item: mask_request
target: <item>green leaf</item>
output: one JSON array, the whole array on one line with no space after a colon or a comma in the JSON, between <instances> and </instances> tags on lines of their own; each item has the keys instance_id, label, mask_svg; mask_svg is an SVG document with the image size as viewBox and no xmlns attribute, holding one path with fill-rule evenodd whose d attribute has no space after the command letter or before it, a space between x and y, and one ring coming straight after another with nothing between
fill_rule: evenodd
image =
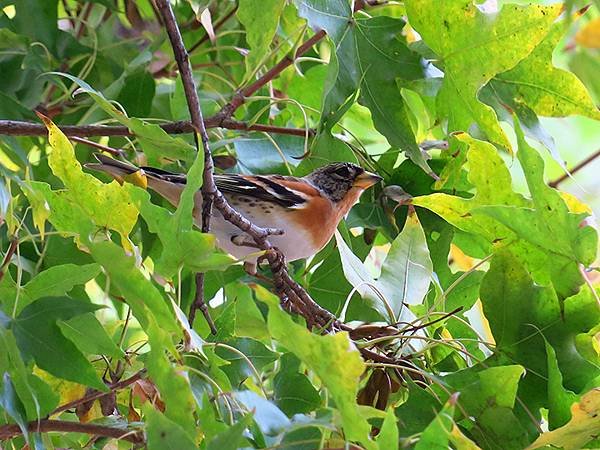
<instances>
[{"instance_id":1,"label":"green leaf","mask_svg":"<svg viewBox=\"0 0 600 450\"><path fill-rule=\"evenodd\" d=\"M506 5L496 14L484 14L472 1L450 0L441 3L435 0L407 0L405 4L410 24L422 37L425 42L438 56L444 72L444 81L437 97L437 108L440 115L448 120L448 131L467 131L475 122L491 141L510 150L511 146L492 109L477 99L478 90L496 75L513 67L528 55L547 34L553 22L561 11L560 5L545 6L533 5L528 6Z\"/></svg>"},{"instance_id":2,"label":"green leaf","mask_svg":"<svg viewBox=\"0 0 600 450\"><path fill-rule=\"evenodd\" d=\"M169 305L155 286L143 274L137 266L134 256L127 256L122 248L111 242L100 242L91 244L90 248L93 258L104 267L110 279L111 283L115 285L131 307L135 316L145 330L154 322L160 323L161 327L168 332L180 333L180 331Z\"/></svg>"},{"instance_id":3,"label":"green leaf","mask_svg":"<svg viewBox=\"0 0 600 450\"><path fill-rule=\"evenodd\" d=\"M590 227L580 227L582 216L569 213L566 204L557 192L547 186L543 180L543 163L537 152L527 145L518 125L519 161L525 173L532 200L528 200L512 190L512 179L505 164L491 145L474 139L463 133L456 135L456 139L469 145L467 160L469 164L469 180L476 188L475 196L468 199L439 193L413 198L413 204L430 209L461 230L484 237L490 245L486 252L491 252L491 244L507 248L521 259L540 284L553 284L560 296L564 298L576 292L582 282L577 262L588 264L594 259L597 235ZM548 259L548 251L553 255L553 259ZM555 236L557 229L561 236Z\"/></svg>"},{"instance_id":4,"label":"green leaf","mask_svg":"<svg viewBox=\"0 0 600 450\"><path fill-rule=\"evenodd\" d=\"M164 329L162 323L152 321L147 331L151 349L146 364L149 376L156 385L166 406L165 413L166 418L174 422L189 436L194 436L196 426L193 414L195 403L189 380L189 375L180 367L173 365L166 353L166 349L175 355L171 336ZM177 436L181 435L178 431Z\"/></svg>"},{"instance_id":5,"label":"green leaf","mask_svg":"<svg viewBox=\"0 0 600 450\"><path fill-rule=\"evenodd\" d=\"M242 137L236 139L234 143L239 165L242 172L256 174L269 174L278 173L289 175L298 164L298 159L304 152L304 138L296 136L279 136L275 135L271 138L250 135L248 138Z\"/></svg>"},{"instance_id":6,"label":"green leaf","mask_svg":"<svg viewBox=\"0 0 600 450\"><path fill-rule=\"evenodd\" d=\"M46 119L45 123L48 130L50 144L53 150L49 155L48 162L54 174L63 181L68 191L59 191L51 194L46 190L46 198L55 197L49 201L58 205L58 214L68 216L71 207L62 202L76 205L76 209L71 214L78 215L77 210L81 210L85 217L89 218L98 229L109 229L117 231L121 236L124 246L128 241L128 235L137 220L137 210L133 205L127 192L116 181L106 185L94 177L83 172L80 164L75 157L74 149L69 140L55 124ZM61 231L79 232L84 242L90 239L88 227L82 224L82 229L65 229ZM57 224L53 222L58 228L66 224L61 221ZM70 220L71 224L77 224L77 220Z\"/></svg>"},{"instance_id":7,"label":"green leaf","mask_svg":"<svg viewBox=\"0 0 600 450\"><path fill-rule=\"evenodd\" d=\"M492 206L476 209L475 213L481 212L492 217L514 232L521 239L549 254L556 255L552 265L572 274L569 285L565 282L564 277L552 277L552 281L559 295L566 296L574 294L582 281L576 274L578 270L578 264L590 265L596 257L597 234L593 228L588 226L581 226L584 215L570 213L568 207L558 191L547 186L544 180L544 167L543 158L526 142L520 127L516 124L516 129L519 148L517 156L523 169L532 200L535 209L516 207L502 207Z\"/></svg>"},{"instance_id":8,"label":"green leaf","mask_svg":"<svg viewBox=\"0 0 600 450\"><path fill-rule=\"evenodd\" d=\"M184 430L179 424L171 420L148 404L144 409L144 415L147 420L147 445L149 450L166 450L174 449L181 450L193 450L198 448L193 440Z\"/></svg>"},{"instance_id":9,"label":"green leaf","mask_svg":"<svg viewBox=\"0 0 600 450\"><path fill-rule=\"evenodd\" d=\"M404 306L408 304L415 305L422 303L427 293L433 274L433 269L425 236L417 216L414 212L408 216L402 231L393 242L382 266L381 275L377 280L373 280L360 260L353 255L341 237L336 232L336 237L346 278L362 296L368 299L373 308L380 312L383 317L387 317L390 323L394 323L400 320L407 322L415 318Z\"/></svg>"},{"instance_id":10,"label":"green leaf","mask_svg":"<svg viewBox=\"0 0 600 450\"><path fill-rule=\"evenodd\" d=\"M344 432L349 440L358 441L368 450L377 448L376 444L369 438L370 427L365 419L358 414L356 403L359 379L364 370L364 364L358 352L351 343L346 333L321 336L311 334L307 329L293 322L289 316L281 310L277 299L262 289L256 292L269 306L268 326L272 336L293 353L318 375L321 381L331 394L341 415Z\"/></svg>"},{"instance_id":11,"label":"green leaf","mask_svg":"<svg viewBox=\"0 0 600 450\"><path fill-rule=\"evenodd\" d=\"M80 352L73 343L62 335L57 320L68 320L76 316L95 311L99 307L91 303L64 297L44 297L28 305L12 322L12 328L19 348L24 357L29 358L33 357L39 367L58 377L73 381L104 391L106 387L91 364Z\"/></svg>"},{"instance_id":12,"label":"green leaf","mask_svg":"<svg viewBox=\"0 0 600 450\"><path fill-rule=\"evenodd\" d=\"M564 301L564 312L553 289L536 284L516 257L505 250L497 253L492 260L490 268L483 280L480 293L484 313L489 323L495 341L499 364L505 361L522 364L527 370L520 393L530 409L538 410L543 407L557 406L557 383L574 392L582 392L600 373L597 354L590 362L578 344L578 336L596 325L600 315L591 294L585 291ZM553 366L548 364L548 352L547 343L552 346L556 354L560 376ZM561 415L558 409L552 412L553 422L555 413Z\"/></svg>"},{"instance_id":13,"label":"green leaf","mask_svg":"<svg viewBox=\"0 0 600 450\"><path fill-rule=\"evenodd\" d=\"M340 233L336 231L335 236L344 275L346 279L361 296L366 300L372 308L379 312L382 317L386 317L390 323L395 323L395 312L389 303L389 299L385 298L384 293L380 291L376 280L372 277L363 263L352 251L345 242Z\"/></svg>"},{"instance_id":14,"label":"green leaf","mask_svg":"<svg viewBox=\"0 0 600 450\"><path fill-rule=\"evenodd\" d=\"M247 338L235 338L225 341L227 345L238 350L238 353L226 347L217 345L215 354L224 360L229 361L230 364L224 366L222 369L228 376L234 386L241 385L245 379L255 377L254 369L259 371L270 364L277 360L277 354L262 343L253 339ZM248 360L251 362L254 368L249 365Z\"/></svg>"},{"instance_id":15,"label":"green leaf","mask_svg":"<svg viewBox=\"0 0 600 450\"><path fill-rule=\"evenodd\" d=\"M306 375L298 372L299 360L290 353L286 353L281 357L280 362L281 368L273 380L274 386L274 400L277 405L286 415L291 416L298 414L307 413L315 410L321 403L321 399L318 392L312 384Z\"/></svg>"},{"instance_id":16,"label":"green leaf","mask_svg":"<svg viewBox=\"0 0 600 450\"><path fill-rule=\"evenodd\" d=\"M360 84L360 93L359 102L370 110L375 128L386 137L390 145L405 151L410 159L427 173L433 173L416 142L415 136L409 120L409 109L400 91L398 84L423 77L423 69L418 55L410 50L398 37L404 26L404 21L387 17L379 17L366 20L357 20L354 33L348 33L338 49L338 57L340 61L347 56L344 46L349 45L357 48L358 54L355 62ZM344 60L342 64L346 71L348 62ZM353 37L354 42L345 43Z\"/></svg>"},{"instance_id":17,"label":"green leaf","mask_svg":"<svg viewBox=\"0 0 600 450\"><path fill-rule=\"evenodd\" d=\"M241 283L236 283L230 287L226 287L226 298L235 298L235 335L242 337L249 337L260 341L262 340L267 341L270 337L265 319L256 304L253 298L251 289Z\"/></svg>"},{"instance_id":18,"label":"green leaf","mask_svg":"<svg viewBox=\"0 0 600 450\"><path fill-rule=\"evenodd\" d=\"M0 356L0 371L7 371L11 376L15 390L26 411L28 420L34 420L44 417L54 410L58 403L59 397L57 393L47 384L39 378L31 373L31 368L25 365L13 334L8 331L0 331L0 352L6 360L4 362Z\"/></svg>"},{"instance_id":19,"label":"green leaf","mask_svg":"<svg viewBox=\"0 0 600 450\"><path fill-rule=\"evenodd\" d=\"M191 212L187 215L180 213L173 214L166 209L151 203L149 193L135 186L128 185L129 191L134 204L139 208L140 213L148 225L150 231L157 234L163 245L163 250L160 257L156 262L156 271L166 277L172 277L184 266L194 271L203 271L224 268L231 264L234 260L226 254L216 252L214 235L201 233L192 229L191 220ZM178 211L183 211L186 203L180 204ZM186 224L181 222L182 220L189 222Z\"/></svg>"},{"instance_id":20,"label":"green leaf","mask_svg":"<svg viewBox=\"0 0 600 450\"><path fill-rule=\"evenodd\" d=\"M170 158L189 159L195 152L194 147L181 138L177 137L172 137L157 125L149 123L139 119L126 116L99 92L93 89L89 84L78 78L70 74L54 72L71 80L79 86L78 92L85 92L110 116L129 128L135 134L141 145L144 151L148 156L151 162L158 162L159 159L164 156L165 149L169 149L169 154Z\"/></svg>"},{"instance_id":21,"label":"green leaf","mask_svg":"<svg viewBox=\"0 0 600 450\"><path fill-rule=\"evenodd\" d=\"M478 367L471 368L445 376L443 381L450 384L452 391L461 391L459 402L462 409L466 414L474 419L477 426L470 429L469 433L478 444L488 448L498 448L490 445L489 442L502 443L502 448L525 448L529 440L525 429L513 411L515 405L519 382L526 370L517 364L498 367L493 367L482 370Z\"/></svg>"},{"instance_id":22,"label":"green leaf","mask_svg":"<svg viewBox=\"0 0 600 450\"><path fill-rule=\"evenodd\" d=\"M248 414L240 419L225 431L214 437L207 445L207 450L238 450L244 446L247 442L243 435L243 434L246 429L252 422L252 415Z\"/></svg>"},{"instance_id":23,"label":"green leaf","mask_svg":"<svg viewBox=\"0 0 600 450\"><path fill-rule=\"evenodd\" d=\"M1 282L5 289L4 306L8 312L14 310L17 314L26 306L37 299L44 296L63 296L72 290L74 286L81 285L94 278L100 273L100 266L97 264L91 264L80 266L73 264L63 264L65 265L53 266L38 274L19 290L17 301L17 288L9 277ZM7 283L14 284L8 288Z\"/></svg>"},{"instance_id":24,"label":"green leaf","mask_svg":"<svg viewBox=\"0 0 600 450\"><path fill-rule=\"evenodd\" d=\"M600 120L600 112L594 103L583 83L572 73L554 66L552 60L554 50L563 36L569 29L572 21L565 19L554 23L545 39L524 59L511 70L497 75L492 81L492 86L499 84L509 91L513 98L528 105L535 113L541 116L560 117L577 114Z\"/></svg>"},{"instance_id":25,"label":"green leaf","mask_svg":"<svg viewBox=\"0 0 600 450\"><path fill-rule=\"evenodd\" d=\"M202 184L204 163L203 153L199 151L187 175L187 183L181 194L179 202L175 213L171 213L166 209L151 203L149 193L134 185L128 185L127 188L131 198L138 208L150 231L157 234L163 245L163 250L159 259L156 263L158 272L165 277L172 277L184 266L196 272L225 268L234 261L231 257L225 254L216 252L214 235L201 233L192 229L194 219L198 214L200 207L196 207L197 194Z\"/></svg>"},{"instance_id":26,"label":"green leaf","mask_svg":"<svg viewBox=\"0 0 600 450\"><path fill-rule=\"evenodd\" d=\"M124 356L124 352L114 343L93 313L87 313L72 318L65 321L59 320L57 323L61 330L63 335L73 342L81 352L102 355L107 355L116 358L120 358Z\"/></svg>"},{"instance_id":27,"label":"green leaf","mask_svg":"<svg viewBox=\"0 0 600 450\"><path fill-rule=\"evenodd\" d=\"M548 381L548 415L549 429L554 429L564 425L571 419L571 406L579 400L578 396L572 392L567 390L563 387L563 376L560 370L556 353L553 347L546 341Z\"/></svg>"},{"instance_id":28,"label":"green leaf","mask_svg":"<svg viewBox=\"0 0 600 450\"><path fill-rule=\"evenodd\" d=\"M456 393L447 402L435 418L424 430L414 450L425 450L437 448L448 448L449 442L449 435L454 426L453 415L454 417L455 406L458 396Z\"/></svg>"},{"instance_id":29,"label":"green leaf","mask_svg":"<svg viewBox=\"0 0 600 450\"><path fill-rule=\"evenodd\" d=\"M295 0L299 15L307 20L312 29L316 31L321 30L326 30L329 37L335 42L339 42L346 31L349 19L353 16L349 3L344 0Z\"/></svg>"},{"instance_id":30,"label":"green leaf","mask_svg":"<svg viewBox=\"0 0 600 450\"><path fill-rule=\"evenodd\" d=\"M28 431L26 413L23 405L17 395L10 376L8 372L4 372L0 385L1 386L0 393L0 405L5 412L7 414L16 422L25 437L27 442L29 441L28 437L29 433Z\"/></svg>"},{"instance_id":31,"label":"green leaf","mask_svg":"<svg viewBox=\"0 0 600 450\"><path fill-rule=\"evenodd\" d=\"M138 70L126 76L124 82L123 86L116 101L122 105L130 116L139 117L144 117L149 116L156 88L153 76L144 70Z\"/></svg>"},{"instance_id":32,"label":"green leaf","mask_svg":"<svg viewBox=\"0 0 600 450\"><path fill-rule=\"evenodd\" d=\"M346 101L360 89L360 103L370 109L375 127L387 138L389 144L405 151L412 160L428 173L432 172L418 147L409 120L407 109L396 80L415 80L423 77L423 71L418 54L410 51L403 41L398 38L405 24L402 20L389 17L377 17L369 19L354 19L348 3L344 1L326 2L321 0L297 1L300 16L305 17L313 29L324 29L335 44L335 58L333 54L329 65L330 69L326 83L322 119L327 128L331 128L351 104Z\"/></svg>"},{"instance_id":33,"label":"green leaf","mask_svg":"<svg viewBox=\"0 0 600 450\"><path fill-rule=\"evenodd\" d=\"M425 236L417 215L413 213L408 215L404 228L393 242L382 267L381 275L377 282L386 297L390 301L397 320L404 320L408 311L404 306L405 304L416 305L421 304L427 293L433 274L433 269Z\"/></svg>"},{"instance_id":34,"label":"green leaf","mask_svg":"<svg viewBox=\"0 0 600 450\"><path fill-rule=\"evenodd\" d=\"M283 10L285 4L284 0L240 0L237 12L237 17L244 26L246 30L246 39L250 47L250 52L246 57L246 62L247 72L254 71L263 60L267 54L278 26L280 16Z\"/></svg>"},{"instance_id":35,"label":"green leaf","mask_svg":"<svg viewBox=\"0 0 600 450\"><path fill-rule=\"evenodd\" d=\"M393 408L389 408L380 431L377 436L376 441L380 449L397 449L399 444L399 437L398 428L396 422L396 417Z\"/></svg>"}]
</instances>

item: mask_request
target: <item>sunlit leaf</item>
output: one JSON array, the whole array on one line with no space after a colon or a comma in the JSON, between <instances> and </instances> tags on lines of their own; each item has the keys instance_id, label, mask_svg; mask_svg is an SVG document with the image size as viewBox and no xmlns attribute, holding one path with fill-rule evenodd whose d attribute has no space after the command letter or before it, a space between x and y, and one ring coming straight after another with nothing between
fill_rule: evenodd
<instances>
[{"instance_id":1,"label":"sunlit leaf","mask_svg":"<svg viewBox=\"0 0 600 450\"><path fill-rule=\"evenodd\" d=\"M246 29L246 39L250 47L250 52L246 59L246 65L252 71L257 65L266 55L270 46L278 26L280 16L284 6L284 0L241 0L238 7L237 16Z\"/></svg>"},{"instance_id":2,"label":"sunlit leaf","mask_svg":"<svg viewBox=\"0 0 600 450\"><path fill-rule=\"evenodd\" d=\"M278 301L265 291L261 289L258 293L269 306L268 324L272 336L293 353L318 375L325 387L329 390L337 405L341 415L345 433L349 439L358 441L368 449L377 447L369 437L369 427L365 419L358 414L355 401L358 389L359 378L364 370L364 365L358 352L348 340L348 336L344 333L326 336L313 335L303 327L295 323L280 309ZM332 366L331 361L337 361Z\"/></svg>"},{"instance_id":3,"label":"sunlit leaf","mask_svg":"<svg viewBox=\"0 0 600 450\"><path fill-rule=\"evenodd\" d=\"M600 119L600 112L594 103L582 82L572 73L554 66L552 62L553 51L570 25L570 21L564 20L554 24L547 36L531 53L511 70L497 75L491 84L499 84L510 91L513 97L526 104L539 116L562 117L569 115L577 114Z\"/></svg>"},{"instance_id":4,"label":"sunlit leaf","mask_svg":"<svg viewBox=\"0 0 600 450\"><path fill-rule=\"evenodd\" d=\"M496 14L485 14L471 1L451 0L440 3L434 0L408 0L406 4L409 21L440 59L439 63L445 74L442 87L437 96L437 106L440 116L448 118L448 131L468 131L475 122L491 141L510 150L511 146L492 109L478 100L477 95L478 90L497 74L510 69L527 56L546 35L552 23L561 11L560 5L546 6L532 5L528 6L506 5Z\"/></svg>"},{"instance_id":5,"label":"sunlit leaf","mask_svg":"<svg viewBox=\"0 0 600 450\"><path fill-rule=\"evenodd\" d=\"M600 430L600 424L597 419L600 409L600 390L596 388L588 392L581 398L580 402L573 405L571 409L572 414L572 418L566 425L553 431L542 433L540 437L532 444L527 449L545 448L547 446L562 448L566 450L575 450L583 447L588 442L596 438Z\"/></svg>"}]
</instances>

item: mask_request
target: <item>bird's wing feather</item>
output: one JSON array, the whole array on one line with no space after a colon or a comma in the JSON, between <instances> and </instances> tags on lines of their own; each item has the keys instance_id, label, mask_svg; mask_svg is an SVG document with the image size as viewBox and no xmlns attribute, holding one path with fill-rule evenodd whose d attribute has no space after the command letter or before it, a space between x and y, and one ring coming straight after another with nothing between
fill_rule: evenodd
<instances>
[{"instance_id":1,"label":"bird's wing feather","mask_svg":"<svg viewBox=\"0 0 600 450\"><path fill-rule=\"evenodd\" d=\"M224 193L235 194L269 202L277 204L286 208L300 208L308 201L302 193L284 186L268 176L249 176L233 174L224 174L222 175L215 175L215 182L220 191Z\"/></svg>"},{"instance_id":2,"label":"bird's wing feather","mask_svg":"<svg viewBox=\"0 0 600 450\"><path fill-rule=\"evenodd\" d=\"M300 180L292 177L272 176L259 176L232 174L215 174L214 177L217 188L223 193L243 196L273 203L286 208L302 208L307 201L307 194L305 190L296 189L296 185L301 185ZM149 167L142 167L145 173L152 177L172 183L185 185L187 177L183 174L176 174L160 169Z\"/></svg>"}]
</instances>

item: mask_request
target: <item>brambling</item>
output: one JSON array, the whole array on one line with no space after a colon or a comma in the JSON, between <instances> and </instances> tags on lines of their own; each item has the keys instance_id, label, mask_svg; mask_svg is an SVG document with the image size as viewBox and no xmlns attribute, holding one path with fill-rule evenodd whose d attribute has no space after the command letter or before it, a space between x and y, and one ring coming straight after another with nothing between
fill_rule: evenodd
<instances>
[{"instance_id":1,"label":"brambling","mask_svg":"<svg viewBox=\"0 0 600 450\"><path fill-rule=\"evenodd\" d=\"M381 180L379 176L351 163L342 162L327 165L316 170L307 176L299 178L290 176L270 175L214 174L215 183L231 206L259 227L281 229L285 234L270 236L269 240L283 255L287 261L307 258L315 254L329 242L341 220L358 200L363 191ZM149 187L176 206L186 182L186 175L149 167L137 167L101 154L94 154L100 164L86 164L89 168L106 172L119 181L140 170L145 175ZM214 209L211 224L211 231L216 237L218 246L235 257L249 263L246 268L252 270L258 257L251 255L257 251L240 243L252 241L247 235L223 218L219 212ZM200 227L202 197L199 191L195 197L194 221Z\"/></svg>"}]
</instances>

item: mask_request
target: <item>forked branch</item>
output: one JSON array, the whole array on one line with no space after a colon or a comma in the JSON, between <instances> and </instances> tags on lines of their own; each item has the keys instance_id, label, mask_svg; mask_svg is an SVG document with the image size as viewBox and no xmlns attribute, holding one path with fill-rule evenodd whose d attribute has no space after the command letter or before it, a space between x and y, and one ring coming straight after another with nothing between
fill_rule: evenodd
<instances>
[{"instance_id":1,"label":"forked branch","mask_svg":"<svg viewBox=\"0 0 600 450\"><path fill-rule=\"evenodd\" d=\"M258 227L232 208L217 187L213 177L213 166L208 137L204 123L188 54L184 46L180 32L170 4L168 0L157 0L156 3L160 11L171 42L182 80L190 113L192 126L200 137L205 160L202 191L203 196L202 231L207 232L210 227L210 218L213 205L225 219L250 236L258 248L266 251L266 256L272 270L277 292L284 306L293 311L302 314L309 323L323 327L331 325L335 318L332 314L318 306L300 285L294 282L289 275L282 255L271 246L268 237L273 231ZM226 105L220 113L223 121L229 119L235 110L243 103L245 96L250 95L264 85L292 63L292 59L284 59L277 66L251 85L235 96L233 102ZM196 309L207 311L203 294L203 275L198 275L197 280L197 294L190 311L190 323L194 320ZM300 55L325 35L322 31L298 49L296 56Z\"/></svg>"}]
</instances>

